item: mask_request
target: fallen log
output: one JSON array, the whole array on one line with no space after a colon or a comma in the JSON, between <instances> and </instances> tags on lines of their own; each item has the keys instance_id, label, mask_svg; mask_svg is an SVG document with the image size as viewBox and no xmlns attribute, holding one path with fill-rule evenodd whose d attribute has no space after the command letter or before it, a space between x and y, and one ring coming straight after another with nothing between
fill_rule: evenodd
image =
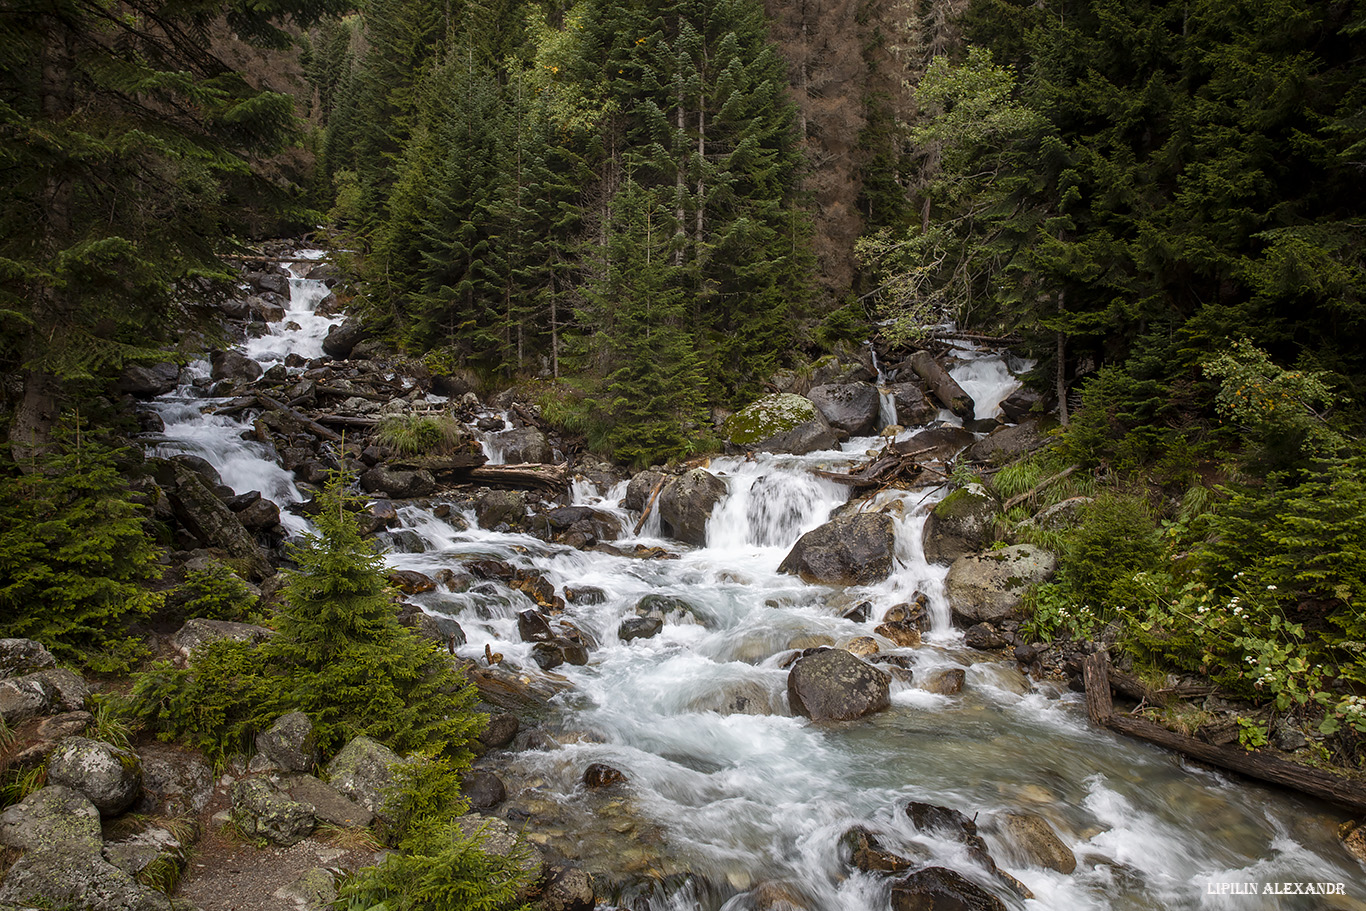
<instances>
[{"instance_id":1,"label":"fallen log","mask_svg":"<svg viewBox=\"0 0 1366 911\"><path fill-rule=\"evenodd\" d=\"M1036 495L1053 484L1069 476L1077 470L1080 466L1074 465L1042 481L1030 490L1009 499L1002 507L1002 513L1006 513L1014 507Z\"/></svg>"},{"instance_id":2,"label":"fallen log","mask_svg":"<svg viewBox=\"0 0 1366 911\"><path fill-rule=\"evenodd\" d=\"M1286 787L1359 813L1366 812L1366 782L1235 746L1214 745L1173 731L1148 720L1114 712L1110 688L1110 663L1108 653L1102 651L1089 656L1083 666L1088 714L1093 722L1110 730L1152 743L1204 763L1261 781Z\"/></svg>"},{"instance_id":3,"label":"fallen log","mask_svg":"<svg viewBox=\"0 0 1366 911\"><path fill-rule=\"evenodd\" d=\"M331 424L336 426L369 428L376 426L380 423L380 419L371 417L324 414L317 417L318 423Z\"/></svg>"},{"instance_id":4,"label":"fallen log","mask_svg":"<svg viewBox=\"0 0 1366 911\"><path fill-rule=\"evenodd\" d=\"M974 415L975 406L972 399L928 351L923 350L915 352L910 361L911 369L923 380L937 399L947 408L955 414L966 419L971 419Z\"/></svg>"},{"instance_id":5,"label":"fallen log","mask_svg":"<svg viewBox=\"0 0 1366 911\"><path fill-rule=\"evenodd\" d=\"M568 487L568 467L566 463L555 465L531 463L504 465L486 465L468 470L467 476L471 481L492 486L503 487L539 489L555 493Z\"/></svg>"},{"instance_id":6,"label":"fallen log","mask_svg":"<svg viewBox=\"0 0 1366 911\"><path fill-rule=\"evenodd\" d=\"M261 404L270 409L277 410L300 422L321 439L332 442L341 442L342 438L339 434L325 427L318 422L289 407L283 403L261 393L257 393L257 397Z\"/></svg>"}]
</instances>

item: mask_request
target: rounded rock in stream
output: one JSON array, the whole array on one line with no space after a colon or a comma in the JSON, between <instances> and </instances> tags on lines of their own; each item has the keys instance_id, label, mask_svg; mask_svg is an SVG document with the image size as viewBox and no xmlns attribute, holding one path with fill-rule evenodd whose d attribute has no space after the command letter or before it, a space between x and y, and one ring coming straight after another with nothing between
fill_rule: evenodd
<instances>
[{"instance_id":1,"label":"rounded rock in stream","mask_svg":"<svg viewBox=\"0 0 1366 911\"><path fill-rule=\"evenodd\" d=\"M890 705L890 677L843 649L825 649L799 659L789 671L788 682L789 701L793 711L816 722L852 720L886 708Z\"/></svg>"},{"instance_id":2,"label":"rounded rock in stream","mask_svg":"<svg viewBox=\"0 0 1366 911\"><path fill-rule=\"evenodd\" d=\"M893 523L890 517L875 512L838 517L803 535L779 565L778 572L797 575L806 583L841 585L869 585L886 579L891 572L895 542Z\"/></svg>"},{"instance_id":3,"label":"rounded rock in stream","mask_svg":"<svg viewBox=\"0 0 1366 911\"><path fill-rule=\"evenodd\" d=\"M586 768L583 778L583 784L590 789L601 789L624 783L628 780L624 773L608 765L601 763L593 763Z\"/></svg>"},{"instance_id":4,"label":"rounded rock in stream","mask_svg":"<svg viewBox=\"0 0 1366 911\"><path fill-rule=\"evenodd\" d=\"M624 620L619 627L618 632L619 639L624 642L636 639L645 639L652 638L662 632L663 622L657 617L632 617Z\"/></svg>"},{"instance_id":5,"label":"rounded rock in stream","mask_svg":"<svg viewBox=\"0 0 1366 911\"><path fill-rule=\"evenodd\" d=\"M1006 905L998 898L956 872L943 867L928 867L904 877L893 886L891 896L891 911L1006 911Z\"/></svg>"},{"instance_id":6,"label":"rounded rock in stream","mask_svg":"<svg viewBox=\"0 0 1366 911\"><path fill-rule=\"evenodd\" d=\"M665 486L659 495L658 506L661 528L667 536L684 543L699 546L706 546L706 527L714 508L728 491L725 482L703 469L698 468L687 472Z\"/></svg>"},{"instance_id":7,"label":"rounded rock in stream","mask_svg":"<svg viewBox=\"0 0 1366 911\"><path fill-rule=\"evenodd\" d=\"M816 386L807 393L807 398L812 401L834 429L853 436L867 436L877 429L880 405L878 390L869 383L851 383L847 384L831 384Z\"/></svg>"}]
</instances>

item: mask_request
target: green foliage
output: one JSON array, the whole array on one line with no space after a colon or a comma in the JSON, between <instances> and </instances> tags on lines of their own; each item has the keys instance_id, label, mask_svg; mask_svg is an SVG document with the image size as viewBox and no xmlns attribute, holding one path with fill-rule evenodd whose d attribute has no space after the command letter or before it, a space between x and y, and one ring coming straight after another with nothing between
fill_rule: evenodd
<instances>
[{"instance_id":1,"label":"green foliage","mask_svg":"<svg viewBox=\"0 0 1366 911\"><path fill-rule=\"evenodd\" d=\"M477 732L482 718L474 713L475 691L455 670L442 652L398 623L382 560L369 541L361 537L338 480L333 482L319 501L322 508L315 518L318 535L308 535L294 554L298 569L289 573L282 608L277 617L278 632L263 649L267 666L284 677L282 698L290 708L305 711L315 723L321 748L329 751L356 735L367 734L402 752L427 748L458 758L469 756L466 744Z\"/></svg>"},{"instance_id":2,"label":"green foliage","mask_svg":"<svg viewBox=\"0 0 1366 911\"><path fill-rule=\"evenodd\" d=\"M425 414L408 413L383 417L374 434L375 442L392 451L407 455L448 454L460 445L464 438L460 423L448 414Z\"/></svg>"},{"instance_id":3,"label":"green foliage","mask_svg":"<svg viewBox=\"0 0 1366 911\"><path fill-rule=\"evenodd\" d=\"M90 663L103 653L102 669L114 670L136 655L135 643L123 645L128 623L155 610L162 598L146 586L159 576L158 552L143 530L142 512L115 466L116 451L77 431L65 435L54 448L20 473L10 467L0 478L0 636L36 638L61 657Z\"/></svg>"},{"instance_id":4,"label":"green foliage","mask_svg":"<svg viewBox=\"0 0 1366 911\"><path fill-rule=\"evenodd\" d=\"M156 662L151 668L136 675L133 689L118 707L134 721L155 730L162 740L177 740L201 751L216 768L223 768L234 754L250 754L256 734L280 711L271 712L288 694L280 690L287 682L272 678L261 648L250 643L228 639L213 641L196 649L189 667L179 668L167 661Z\"/></svg>"},{"instance_id":5,"label":"green foliage","mask_svg":"<svg viewBox=\"0 0 1366 911\"><path fill-rule=\"evenodd\" d=\"M226 25L217 41L287 39L279 24L303 28L343 6L333 0L283 0L259 5L233 0L181 3L154 0L125 15L103 5L39 0L9 10L0 71L0 157L7 175L0 187L0 358L4 371L24 374L30 405L74 389L70 383L110 377L126 364L165 358L164 350L186 328L177 290L206 279L228 282L233 278L216 257L235 246L235 237L273 219L298 224L300 213L287 192L260 174L260 162L290 142L294 132L293 99L261 88L226 67L205 35L210 21ZM19 437L41 441L47 430L19 411Z\"/></svg>"},{"instance_id":6,"label":"green foliage","mask_svg":"<svg viewBox=\"0 0 1366 911\"><path fill-rule=\"evenodd\" d=\"M215 561L204 568L195 568L187 571L183 582L166 595L167 606L186 618L205 618L217 620L259 622L260 618L256 612L258 600L241 578L223 563Z\"/></svg>"},{"instance_id":7,"label":"green foliage","mask_svg":"<svg viewBox=\"0 0 1366 911\"><path fill-rule=\"evenodd\" d=\"M517 850L507 856L492 855L481 850L482 832L463 829L455 820L468 808L459 795L459 769L448 761L418 756L397 768L395 783L386 801L386 810L394 820L394 841L399 853L390 854L380 865L364 868L342 883L338 898L351 911L514 911L528 907L518 898L531 886L530 875L523 865L524 855Z\"/></svg>"},{"instance_id":8,"label":"green foliage","mask_svg":"<svg viewBox=\"0 0 1366 911\"><path fill-rule=\"evenodd\" d=\"M367 734L403 752L425 748L460 763L469 759L468 743L485 721L475 710L475 692L437 647L398 624L381 558L358 532L339 479L319 497L322 508L315 520L320 533L307 536L294 555L299 568L289 574L276 635L260 646L223 639L197 649L187 669L162 662L137 677L132 691L122 705L129 715L167 738L183 739L220 765L235 752L250 752L254 735L282 714L299 709L313 720L320 748L329 753L356 735Z\"/></svg>"}]
</instances>

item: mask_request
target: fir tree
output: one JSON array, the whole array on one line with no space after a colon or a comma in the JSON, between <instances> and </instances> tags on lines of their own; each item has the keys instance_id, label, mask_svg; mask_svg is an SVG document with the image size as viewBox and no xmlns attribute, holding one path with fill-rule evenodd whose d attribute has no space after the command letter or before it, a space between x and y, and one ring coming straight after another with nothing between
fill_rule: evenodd
<instances>
[{"instance_id":1,"label":"fir tree","mask_svg":"<svg viewBox=\"0 0 1366 911\"><path fill-rule=\"evenodd\" d=\"M315 520L319 532L294 551L298 569L289 574L283 609L277 618L278 632L263 649L266 672L278 680L278 698L281 710L302 710L316 723L322 748L331 750L357 734L372 736L403 752L421 748L434 749L456 759L468 758L467 743L484 719L474 713L474 690L456 674L446 655L399 624L381 558L360 534L339 482L333 482L319 501L322 508Z\"/></svg>"},{"instance_id":2,"label":"fir tree","mask_svg":"<svg viewBox=\"0 0 1366 911\"><path fill-rule=\"evenodd\" d=\"M0 636L37 639L59 656L113 671L127 651L128 623L152 612L162 601L147 585L160 575L157 550L142 528L143 515L114 464L115 451L74 431L58 436L58 445L31 465L27 474L9 469L0 479L0 618Z\"/></svg>"}]
</instances>

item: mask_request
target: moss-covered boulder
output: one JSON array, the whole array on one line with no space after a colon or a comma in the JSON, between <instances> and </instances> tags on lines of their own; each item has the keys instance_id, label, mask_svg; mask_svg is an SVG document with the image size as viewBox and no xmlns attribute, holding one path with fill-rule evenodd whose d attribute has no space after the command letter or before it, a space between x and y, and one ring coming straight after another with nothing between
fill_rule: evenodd
<instances>
[{"instance_id":1,"label":"moss-covered boulder","mask_svg":"<svg viewBox=\"0 0 1366 911\"><path fill-rule=\"evenodd\" d=\"M993 623L1017 617L1025 594L1029 588L1050 578L1057 569L1057 557L1050 552L1032 545L1017 545L986 553L961 557L953 563L945 579L945 591L956 623L965 628L983 622Z\"/></svg>"},{"instance_id":2,"label":"moss-covered boulder","mask_svg":"<svg viewBox=\"0 0 1366 911\"><path fill-rule=\"evenodd\" d=\"M927 518L923 529L923 546L927 561L948 564L961 557L982 550L990 541L996 503L982 486L974 483L956 489L938 503Z\"/></svg>"},{"instance_id":3,"label":"moss-covered boulder","mask_svg":"<svg viewBox=\"0 0 1366 911\"><path fill-rule=\"evenodd\" d=\"M54 785L64 786L84 795L105 816L117 815L130 807L140 794L142 786L141 763L137 754L105 742L72 735L61 741L48 760L47 781Z\"/></svg>"},{"instance_id":4,"label":"moss-covered boulder","mask_svg":"<svg viewBox=\"0 0 1366 911\"><path fill-rule=\"evenodd\" d=\"M802 396L780 392L760 399L730 417L722 427L727 437L734 445L761 451L801 454L835 446L840 436L812 401Z\"/></svg>"}]
</instances>

